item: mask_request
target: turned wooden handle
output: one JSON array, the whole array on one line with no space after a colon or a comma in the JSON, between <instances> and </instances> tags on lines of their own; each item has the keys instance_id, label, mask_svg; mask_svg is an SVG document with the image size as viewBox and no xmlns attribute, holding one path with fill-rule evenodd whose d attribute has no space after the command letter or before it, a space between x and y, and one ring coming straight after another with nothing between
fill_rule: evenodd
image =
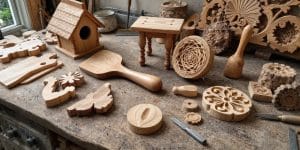
<instances>
[{"instance_id":1,"label":"turned wooden handle","mask_svg":"<svg viewBox=\"0 0 300 150\"><path fill-rule=\"evenodd\" d=\"M124 67L123 67L120 73L121 76L126 78L148 89L155 92L161 90L162 86L162 82L160 78L159 77L148 74L137 72Z\"/></svg>"},{"instance_id":2,"label":"turned wooden handle","mask_svg":"<svg viewBox=\"0 0 300 150\"><path fill-rule=\"evenodd\" d=\"M253 27L250 25L248 25L243 29L240 40L239 45L236 52L238 52L235 54L242 56L243 56L245 48L248 42L252 36L253 31Z\"/></svg>"},{"instance_id":3,"label":"turned wooden handle","mask_svg":"<svg viewBox=\"0 0 300 150\"><path fill-rule=\"evenodd\" d=\"M288 123L300 125L300 116L287 115L283 115L278 117L284 122L287 122Z\"/></svg>"}]
</instances>

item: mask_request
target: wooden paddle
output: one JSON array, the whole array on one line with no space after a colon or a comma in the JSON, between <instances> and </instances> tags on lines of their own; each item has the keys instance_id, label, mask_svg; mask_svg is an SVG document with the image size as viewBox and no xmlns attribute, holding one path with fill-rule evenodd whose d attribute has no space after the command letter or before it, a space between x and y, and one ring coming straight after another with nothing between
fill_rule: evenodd
<instances>
[{"instance_id":1,"label":"wooden paddle","mask_svg":"<svg viewBox=\"0 0 300 150\"><path fill-rule=\"evenodd\" d=\"M130 70L122 65L122 57L119 55L113 52L106 50L101 50L101 51L95 54L91 57L85 61L80 64L80 69L97 78L104 79L109 78L114 76L118 76L126 78L146 88L151 91L157 91L161 90L162 84L162 82L160 78L155 76Z\"/></svg>"}]
</instances>

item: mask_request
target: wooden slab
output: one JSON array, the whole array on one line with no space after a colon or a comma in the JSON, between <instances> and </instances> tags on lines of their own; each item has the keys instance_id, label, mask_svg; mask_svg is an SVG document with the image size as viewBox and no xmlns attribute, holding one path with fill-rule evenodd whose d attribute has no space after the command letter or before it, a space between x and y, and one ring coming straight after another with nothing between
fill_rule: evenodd
<instances>
[{"instance_id":1,"label":"wooden slab","mask_svg":"<svg viewBox=\"0 0 300 150\"><path fill-rule=\"evenodd\" d=\"M22 61L1 71L0 72L0 81L1 83L9 88L15 87L17 85L28 78L29 78L33 75L38 73L44 70L52 67L57 65L57 61L55 53L50 53L40 57L33 56Z\"/></svg>"},{"instance_id":2,"label":"wooden slab","mask_svg":"<svg viewBox=\"0 0 300 150\"><path fill-rule=\"evenodd\" d=\"M62 67L64 65L62 61L57 61L57 65L51 67L40 72L33 75L20 83L20 84L24 85L22 84L27 84L47 74L57 69Z\"/></svg>"},{"instance_id":3,"label":"wooden slab","mask_svg":"<svg viewBox=\"0 0 300 150\"><path fill-rule=\"evenodd\" d=\"M212 116L218 119L225 121L240 121L246 118L249 114L252 107L252 102L251 100L246 94L239 90L231 87L218 86L214 86L207 89L203 92L202 103L203 109Z\"/></svg>"},{"instance_id":4,"label":"wooden slab","mask_svg":"<svg viewBox=\"0 0 300 150\"><path fill-rule=\"evenodd\" d=\"M38 39L27 39L22 42L12 47L2 49L1 51L0 49L0 62L5 63L7 63L11 61L12 59L22 57L30 56L34 56L38 55L47 48L45 44L45 43Z\"/></svg>"},{"instance_id":5,"label":"wooden slab","mask_svg":"<svg viewBox=\"0 0 300 150\"><path fill-rule=\"evenodd\" d=\"M59 105L65 102L76 95L75 91L75 87L73 86L66 87L65 89L58 91L57 91L59 88L59 82L56 78L52 77L50 77L43 81L45 86L42 92L42 96L44 100L47 107L54 107Z\"/></svg>"},{"instance_id":6,"label":"wooden slab","mask_svg":"<svg viewBox=\"0 0 300 150\"><path fill-rule=\"evenodd\" d=\"M131 27L131 29L142 32L162 33L171 34L179 34L181 30L184 20L184 19L167 18L151 17L142 16L138 18Z\"/></svg>"},{"instance_id":7,"label":"wooden slab","mask_svg":"<svg viewBox=\"0 0 300 150\"><path fill-rule=\"evenodd\" d=\"M102 51L98 52L91 57L80 64L80 69L97 78L104 79L112 77L123 77L128 79L146 88L151 91L157 91L161 90L162 84L162 82L160 78L155 76L143 73L141 73L130 70L122 65L122 57L118 54L115 53L107 50L100 50Z\"/></svg>"},{"instance_id":8,"label":"wooden slab","mask_svg":"<svg viewBox=\"0 0 300 150\"><path fill-rule=\"evenodd\" d=\"M248 87L248 91L250 96L253 100L265 102L272 102L273 94L272 96L272 91L266 87L263 86L257 82L250 81Z\"/></svg>"},{"instance_id":9,"label":"wooden slab","mask_svg":"<svg viewBox=\"0 0 300 150\"><path fill-rule=\"evenodd\" d=\"M155 132L160 129L160 128L162 124L162 113L160 109L156 106L151 104L140 104L133 107L128 111L127 116L127 120L129 124L130 129L135 133L140 134L150 134Z\"/></svg>"},{"instance_id":10,"label":"wooden slab","mask_svg":"<svg viewBox=\"0 0 300 150\"><path fill-rule=\"evenodd\" d=\"M90 115L93 113L104 113L108 111L113 105L113 98L111 94L111 87L110 83L105 83L105 84L98 89L98 90L87 95L85 99L81 100L67 108L67 113L68 111L69 116L73 117L74 116L83 116Z\"/></svg>"}]
</instances>

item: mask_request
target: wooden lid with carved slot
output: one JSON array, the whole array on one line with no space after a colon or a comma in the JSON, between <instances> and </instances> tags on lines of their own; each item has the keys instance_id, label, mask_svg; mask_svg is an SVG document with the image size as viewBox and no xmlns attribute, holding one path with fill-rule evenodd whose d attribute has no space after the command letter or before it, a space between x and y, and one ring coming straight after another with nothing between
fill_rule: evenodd
<instances>
[{"instance_id":1,"label":"wooden lid with carved slot","mask_svg":"<svg viewBox=\"0 0 300 150\"><path fill-rule=\"evenodd\" d=\"M155 132L159 130L162 124L162 113L160 109L156 106L152 104L140 104L133 107L128 111L127 116L127 120L129 124L129 126L132 131L137 134L150 134Z\"/></svg>"}]
</instances>

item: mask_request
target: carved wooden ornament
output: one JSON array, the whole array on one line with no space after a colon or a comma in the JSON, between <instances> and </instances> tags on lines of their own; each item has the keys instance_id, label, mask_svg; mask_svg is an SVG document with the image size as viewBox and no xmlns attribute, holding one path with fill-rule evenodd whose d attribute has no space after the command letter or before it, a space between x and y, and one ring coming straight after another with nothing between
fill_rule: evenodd
<instances>
[{"instance_id":1,"label":"carved wooden ornament","mask_svg":"<svg viewBox=\"0 0 300 150\"><path fill-rule=\"evenodd\" d=\"M207 89L203 92L202 103L204 111L205 110L212 116L218 119L225 121L240 121L247 117L252 107L252 103L250 98L244 93L241 91L231 87L218 86L214 86Z\"/></svg>"},{"instance_id":2,"label":"carved wooden ornament","mask_svg":"<svg viewBox=\"0 0 300 150\"><path fill-rule=\"evenodd\" d=\"M267 63L265 64L264 64L258 80L259 84L260 84L270 89L274 92L280 85L285 84L292 84L295 80L296 76L296 72L293 68L289 66L284 64L274 63Z\"/></svg>"},{"instance_id":3,"label":"carved wooden ornament","mask_svg":"<svg viewBox=\"0 0 300 150\"><path fill-rule=\"evenodd\" d=\"M201 18L198 24L200 28L204 29L208 25L217 21L221 19L225 19L229 24L230 29L237 35L241 35L243 29L246 25L250 25L254 27L254 33L250 41L252 43L264 46L270 45L271 48L276 49L280 52L284 52L293 53L300 47L300 18L294 15L295 10L300 4L300 0L284 0L280 1L272 0L206 0L203 8L201 14Z\"/></svg>"},{"instance_id":4,"label":"carved wooden ornament","mask_svg":"<svg viewBox=\"0 0 300 150\"><path fill-rule=\"evenodd\" d=\"M213 51L211 51L206 41L202 38L198 36L190 36L188 37L187 37L182 40L177 44L173 54L172 61L173 67L176 73L180 76L184 78L191 79L198 79L205 76L209 71L213 65L214 55Z\"/></svg>"},{"instance_id":5,"label":"carved wooden ornament","mask_svg":"<svg viewBox=\"0 0 300 150\"><path fill-rule=\"evenodd\" d=\"M140 104L133 107L128 111L127 116L127 120L129 124L130 129L135 133L140 134L150 134L155 132L160 129L160 128L162 124L162 113L160 109L156 106L151 104Z\"/></svg>"},{"instance_id":6,"label":"carved wooden ornament","mask_svg":"<svg viewBox=\"0 0 300 150\"><path fill-rule=\"evenodd\" d=\"M197 101L191 99L188 99L184 100L184 101L182 105L182 109L188 112L195 112L199 110L199 106L197 102Z\"/></svg>"},{"instance_id":7,"label":"carved wooden ornament","mask_svg":"<svg viewBox=\"0 0 300 150\"><path fill-rule=\"evenodd\" d=\"M75 97L75 87L73 86L69 86L62 90L58 91L55 90L59 89L59 82L56 78L52 77L50 77L43 81L45 86L42 92L43 100L44 98L47 107L53 107L61 104L65 102L70 99L70 98Z\"/></svg>"},{"instance_id":8,"label":"carved wooden ornament","mask_svg":"<svg viewBox=\"0 0 300 150\"><path fill-rule=\"evenodd\" d=\"M188 112L184 117L185 119L184 120L188 123L194 125L196 125L200 123L202 119L201 115L197 113L193 112Z\"/></svg>"},{"instance_id":9,"label":"carved wooden ornament","mask_svg":"<svg viewBox=\"0 0 300 150\"><path fill-rule=\"evenodd\" d=\"M96 91L87 95L86 98L74 104L67 108L67 113L68 111L69 116L83 116L92 114L93 112L98 113L104 113L108 111L113 105L113 98L111 94L111 87L110 83L106 83L102 86Z\"/></svg>"},{"instance_id":10,"label":"carved wooden ornament","mask_svg":"<svg viewBox=\"0 0 300 150\"><path fill-rule=\"evenodd\" d=\"M250 81L248 87L249 94L252 99L257 101L268 102L272 102L273 94L272 96L272 91L269 89L263 86L257 82Z\"/></svg>"},{"instance_id":11,"label":"carved wooden ornament","mask_svg":"<svg viewBox=\"0 0 300 150\"><path fill-rule=\"evenodd\" d=\"M77 87L80 86L85 83L84 76L79 72L69 72L68 74L62 75L60 79L59 80L62 87L64 88L68 86L73 86Z\"/></svg>"},{"instance_id":12,"label":"carved wooden ornament","mask_svg":"<svg viewBox=\"0 0 300 150\"><path fill-rule=\"evenodd\" d=\"M2 49L1 51L0 49L0 61L3 63L7 63L11 61L12 59L20 57L33 56L39 55L43 51L47 48L45 44L41 40L37 39L27 39L23 42L15 45L15 46Z\"/></svg>"},{"instance_id":13,"label":"carved wooden ornament","mask_svg":"<svg viewBox=\"0 0 300 150\"><path fill-rule=\"evenodd\" d=\"M272 102L276 108L280 109L281 110L289 110L287 111L296 110L300 110L300 85L298 85L295 83L291 84L288 84L282 85L275 90L274 96Z\"/></svg>"}]
</instances>

